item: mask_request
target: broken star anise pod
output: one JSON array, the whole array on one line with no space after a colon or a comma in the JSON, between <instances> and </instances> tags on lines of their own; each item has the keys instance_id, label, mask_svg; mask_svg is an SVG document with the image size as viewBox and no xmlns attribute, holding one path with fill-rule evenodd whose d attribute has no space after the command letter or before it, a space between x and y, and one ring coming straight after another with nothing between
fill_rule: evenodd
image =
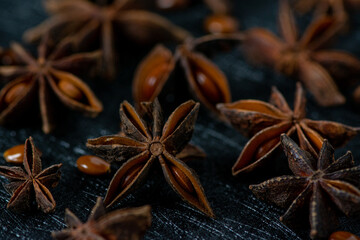
<instances>
[{"instance_id":1,"label":"broken star anise pod","mask_svg":"<svg viewBox=\"0 0 360 240\"><path fill-rule=\"evenodd\" d=\"M53 239L60 240L134 240L141 239L146 231L151 225L151 206L144 206L136 208L130 208L117 210L107 213L105 212L105 208L101 197L98 197L96 202L86 223L82 223L69 209L66 209L65 214L65 221L68 227L67 228L57 232L52 232Z\"/></svg>"},{"instance_id":2,"label":"broken star anise pod","mask_svg":"<svg viewBox=\"0 0 360 240\"><path fill-rule=\"evenodd\" d=\"M102 105L90 88L80 79L69 72L76 70L87 68L97 62L100 55L99 51L87 53L82 53L66 55L70 51L72 44L71 39L65 39L60 43L51 51L51 41L45 36L38 48L38 55L37 59L30 55L23 47L16 43L11 44L11 49L16 60L15 65L0 66L0 78L12 80L4 86L0 92L0 124L13 124L24 120L23 116L29 113L33 119L34 115L32 110L37 108L34 105L38 102L42 121L42 128L43 132L48 133L54 128L55 122L54 114L59 111L54 107L55 97L68 108L81 112L88 116L93 117L97 116L103 109Z\"/></svg>"},{"instance_id":3,"label":"broken star anise pod","mask_svg":"<svg viewBox=\"0 0 360 240\"><path fill-rule=\"evenodd\" d=\"M12 195L7 205L7 208L14 211L19 212L29 211L33 209L34 204L45 213L51 212L55 209L56 203L49 189L50 188L54 188L58 183L60 179L60 169L62 164L53 165L43 170L39 153L34 144L31 136L25 141L24 154L24 159L23 163L24 169L20 167L14 167L0 166L0 175L5 177L10 180L10 183L4 185L5 189Z\"/></svg>"},{"instance_id":4,"label":"broken star anise pod","mask_svg":"<svg viewBox=\"0 0 360 240\"><path fill-rule=\"evenodd\" d=\"M205 36L195 39L190 39L180 46L179 45L174 55L169 49L161 45L156 46L147 57L145 57L136 70L133 82L133 97L137 108L142 101L153 101L161 92L165 84L169 79L171 74L175 69L176 64L180 63L185 73L185 76L191 91L196 98L209 109L217 113L216 104L221 103L227 103L231 101L231 94L226 76L217 66L196 49L202 45L214 41L228 40L240 41L241 35L222 35L220 34L215 36L211 35Z\"/></svg>"},{"instance_id":5,"label":"broken star anise pod","mask_svg":"<svg viewBox=\"0 0 360 240\"><path fill-rule=\"evenodd\" d=\"M283 132L297 140L301 147L312 154L315 157L317 157L323 143L324 139L328 139L336 148L343 145L358 133L358 129L335 122L327 121L319 121L311 120L306 118L306 102L305 93L300 83L297 83L294 104L294 110L291 110L283 96L274 86L269 103L257 100L242 100L228 104L219 104L218 107L221 112L230 123L245 136L251 138L242 151L232 169L233 175L251 171L269 160L271 155L280 145L280 136Z\"/></svg>"},{"instance_id":6,"label":"broken star anise pod","mask_svg":"<svg viewBox=\"0 0 360 240\"><path fill-rule=\"evenodd\" d=\"M295 176L282 176L271 179L257 185L250 185L251 191L259 198L288 209L280 219L284 223L291 226L301 221L300 216L308 212L311 229L310 234L312 238L327 238L335 229L338 223L337 214L338 210L349 216L359 212L360 208L360 166L355 166L352 155L350 151L336 160L334 158L334 149L327 140L324 141L318 158L317 160L308 152L303 150L293 141L287 136L284 133L281 137L281 143L288 160L289 167Z\"/></svg>"},{"instance_id":7,"label":"broken star anise pod","mask_svg":"<svg viewBox=\"0 0 360 240\"><path fill-rule=\"evenodd\" d=\"M176 157L186 146L190 140L193 132L199 108L199 104L192 101L188 101L179 106L170 116L165 125L163 122L161 107L157 99L152 103L141 103L145 113L142 118L127 101L123 102L120 108L120 114L122 125L122 132L124 136L119 135L107 136L87 140L87 147L91 149L98 155L109 160L126 161L115 174L109 186L104 202L107 207L112 205L116 202L130 193L136 186L141 184L153 163L158 162L161 166L165 178L168 183L181 197L185 201L211 217L214 216L211 208L207 200L202 187L195 173L182 161Z\"/></svg>"},{"instance_id":8,"label":"broken star anise pod","mask_svg":"<svg viewBox=\"0 0 360 240\"><path fill-rule=\"evenodd\" d=\"M48 20L36 27L27 31L24 36L26 40L32 42L37 40L44 34L50 33L50 36L56 36L60 39L65 36L70 36L75 39L76 45L80 49L86 48L95 44L102 49L103 55L103 65L105 77L110 78L114 78L116 72L115 61L115 50L116 42L125 37L139 43L152 43L165 40L175 40L181 42L189 36L188 32L170 22L161 16L142 9L137 9L137 0L115 0L108 4L103 5L94 3L88 0L48 0L44 2L46 8L53 16Z\"/></svg>"},{"instance_id":9,"label":"broken star anise pod","mask_svg":"<svg viewBox=\"0 0 360 240\"><path fill-rule=\"evenodd\" d=\"M321 50L339 31L342 27L334 17L326 16L315 20L310 24L301 38L298 37L298 32L293 14L289 6L288 0L280 0L279 21L282 39L276 36L271 32L262 28L256 28L250 29L245 32L245 39L243 43L243 49L248 58L255 63L267 65L284 74L295 77L301 81L304 85L312 94L319 105L326 106L340 105L345 103L345 98L339 90L336 81L342 82L360 75L360 61L349 53L335 50Z\"/></svg>"}]
</instances>

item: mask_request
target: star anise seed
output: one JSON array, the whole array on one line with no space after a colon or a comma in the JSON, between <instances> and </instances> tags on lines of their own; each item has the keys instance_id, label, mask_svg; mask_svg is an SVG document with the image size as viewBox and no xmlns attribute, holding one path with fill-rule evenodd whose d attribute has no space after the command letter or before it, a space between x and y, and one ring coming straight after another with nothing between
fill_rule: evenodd
<instances>
[{"instance_id":1,"label":"star anise seed","mask_svg":"<svg viewBox=\"0 0 360 240\"><path fill-rule=\"evenodd\" d=\"M245 39L243 43L243 49L248 58L252 61L259 64L267 65L284 74L298 78L312 94L319 105L326 106L331 106L344 104L346 100L339 90L336 81L342 82L360 74L360 62L356 57L349 53L335 50L323 50L324 46L341 30L341 26L334 17L325 16L315 20L310 24L301 38L298 37L298 30L296 26L294 17L287 0L280 1L279 21L282 39L276 36L268 30L261 28L256 28L250 29L245 32Z\"/></svg>"},{"instance_id":2,"label":"star anise seed","mask_svg":"<svg viewBox=\"0 0 360 240\"><path fill-rule=\"evenodd\" d=\"M309 152L316 158L326 137L336 148L343 145L357 134L359 129L344 125L336 122L311 120L306 118L306 102L305 93L300 83L297 83L294 104L294 110L292 111L281 93L273 86L270 103L257 100L242 100L228 104L219 104L218 107L221 112L234 128L238 130L245 136L251 138L243 149L232 170L233 175L251 171L258 167L270 159L271 154L280 146L280 134L285 133L297 140L302 148Z\"/></svg>"},{"instance_id":3,"label":"star anise seed","mask_svg":"<svg viewBox=\"0 0 360 240\"><path fill-rule=\"evenodd\" d=\"M89 240L130 240L141 239L146 231L151 226L151 207L148 205L136 208L130 208L117 210L107 213L105 212L105 208L101 197L98 197L96 202L86 223L82 223L69 209L66 209L65 214L65 221L68 227L67 228L57 232L52 232L53 239L60 240L80 240L84 239Z\"/></svg>"},{"instance_id":4,"label":"star anise seed","mask_svg":"<svg viewBox=\"0 0 360 240\"><path fill-rule=\"evenodd\" d=\"M33 203L36 202L38 208L45 213L53 211L56 205L55 201L49 189L50 188L54 188L58 183L60 179L60 168L62 164L53 165L43 170L40 157L38 151L34 145L32 137L30 137L25 141L24 154L24 159L23 164L25 171L20 167L14 167L0 166L0 174L10 180L10 183L4 185L5 188L12 196L7 205L7 208L17 212L29 211L33 209Z\"/></svg>"},{"instance_id":5,"label":"star anise seed","mask_svg":"<svg viewBox=\"0 0 360 240\"><path fill-rule=\"evenodd\" d=\"M231 101L231 94L226 76L219 68L196 49L204 44L215 41L242 41L242 34L219 34L217 35L209 35L194 39L188 40L186 43L179 45L174 55L170 50L161 45L156 46L152 51L139 65L136 71L133 81L133 97L137 107L142 101L153 101L161 92L165 84L169 79L170 75L174 70L176 63L180 62L185 74L190 90L197 99L209 109L217 113L216 103L227 103Z\"/></svg>"},{"instance_id":6,"label":"star anise seed","mask_svg":"<svg viewBox=\"0 0 360 240\"><path fill-rule=\"evenodd\" d=\"M199 104L192 101L188 101L179 106L170 116L165 125L163 122L161 107L157 99L152 103L143 103L142 106L147 115L140 116L128 102L122 102L120 109L120 116L122 124L122 132L125 136L118 135L108 136L88 140L87 147L91 149L98 155L106 159L115 159L121 161L126 161L122 166L115 174L109 186L104 202L107 207L112 205L122 198L129 194L137 185L141 184L153 163L158 162L161 166L165 178L169 185L180 195L182 199L206 214L212 217L214 216L211 208L207 200L202 187L195 173L182 161L176 157L186 146L190 140L192 135L199 108Z\"/></svg>"},{"instance_id":7,"label":"star anise seed","mask_svg":"<svg viewBox=\"0 0 360 240\"><path fill-rule=\"evenodd\" d=\"M17 60L16 65L0 66L0 77L12 80L1 89L0 94L0 124L12 124L23 120L23 115L33 107L37 101L40 109L42 124L42 129L45 133L49 133L53 129L55 124L55 120L53 114L57 112L52 105L55 97L59 99L62 104L69 108L83 113L91 117L97 116L103 109L102 105L90 88L80 79L69 72L71 72L80 68L88 67L95 63L100 56L100 52L81 53L69 55L66 55L72 45L71 39L65 39L55 47L54 51L50 52L51 41L45 36L38 48L38 57L37 59L32 56L22 47L18 43L11 44L11 49Z\"/></svg>"},{"instance_id":8,"label":"star anise seed","mask_svg":"<svg viewBox=\"0 0 360 240\"><path fill-rule=\"evenodd\" d=\"M288 208L287 212L279 219L286 224L289 225L300 221L298 217L308 208L311 228L310 234L312 238L327 238L335 229L338 223L337 214L337 209L348 216L358 213L360 209L360 166L354 166L353 158L350 151L343 156L335 160L334 155L334 149L327 140L324 140L322 146L319 156L317 160L308 152L303 150L292 140L283 133L280 140L288 160L289 167L295 176L282 176L271 179L257 185L250 185L251 191L259 198L270 202L281 207Z\"/></svg>"},{"instance_id":9,"label":"star anise seed","mask_svg":"<svg viewBox=\"0 0 360 240\"><path fill-rule=\"evenodd\" d=\"M105 5L99 5L87 0L49 0L45 2L46 8L53 16L45 22L34 28L27 31L24 36L26 40L32 42L40 39L42 35L49 33L52 36L56 36L61 39L66 36L70 36L75 39L76 45L81 51L85 47L95 44L100 44L103 54L103 65L105 77L111 79L115 77L116 70L115 63L115 48L117 40L116 37L122 38L125 36L136 42L143 43L153 43L162 40L176 40L181 42L190 35L183 29L171 23L166 19L154 13L136 8L138 7L134 0L114 0L111 4Z\"/></svg>"}]
</instances>

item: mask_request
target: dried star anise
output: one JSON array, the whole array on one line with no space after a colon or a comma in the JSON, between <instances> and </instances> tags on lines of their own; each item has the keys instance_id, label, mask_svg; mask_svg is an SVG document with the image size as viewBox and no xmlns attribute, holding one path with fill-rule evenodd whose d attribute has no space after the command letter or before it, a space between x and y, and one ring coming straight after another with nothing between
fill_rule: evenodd
<instances>
[{"instance_id":1,"label":"dried star anise","mask_svg":"<svg viewBox=\"0 0 360 240\"><path fill-rule=\"evenodd\" d=\"M88 140L87 147L105 159L121 161L126 161L122 166L115 174L109 186L104 202L107 207L113 204L130 193L137 185L141 184L153 163L158 161L161 166L163 172L166 180L173 189L176 192L187 202L211 217L214 216L211 208L207 200L202 187L195 173L182 161L175 157L184 149L190 140L192 135L199 108L199 104L192 101L188 101L179 106L171 115L165 124L163 122L161 107L157 99L152 103L141 103L145 113L142 119L131 105L126 101L121 104L120 111L120 115L122 123L122 132L125 136L116 135L97 138Z\"/></svg>"},{"instance_id":2,"label":"dried star anise","mask_svg":"<svg viewBox=\"0 0 360 240\"><path fill-rule=\"evenodd\" d=\"M0 175L4 176L10 180L10 183L4 185L5 188L12 196L7 205L7 208L17 212L29 211L33 209L34 202L38 208L45 213L53 211L56 205L55 201L49 189L50 188L54 188L58 183L60 179L60 168L62 164L53 165L43 170L39 153L35 146L31 137L30 137L25 141L24 154L24 159L23 164L25 171L20 167L14 167L0 166Z\"/></svg>"},{"instance_id":3,"label":"dried star anise","mask_svg":"<svg viewBox=\"0 0 360 240\"><path fill-rule=\"evenodd\" d=\"M340 21L346 22L348 19L348 10L360 9L360 0L296 0L295 3L295 9L299 12L304 14L314 9L314 13L315 19L329 14L336 17Z\"/></svg>"},{"instance_id":4,"label":"dried star anise","mask_svg":"<svg viewBox=\"0 0 360 240\"><path fill-rule=\"evenodd\" d=\"M115 61L115 43L120 40L125 36L139 43L151 43L162 40L174 39L181 42L188 37L188 33L180 27L174 25L164 18L159 15L137 8L136 0L114 0L111 4L105 5L95 4L88 0L49 0L45 2L46 8L53 16L48 20L33 29L27 31L24 36L26 40L32 42L39 39L43 35L47 33L60 38L67 36L73 37L79 49L96 44L99 45L103 53L103 63L104 73L107 78L114 78L116 72Z\"/></svg>"},{"instance_id":5,"label":"dried star anise","mask_svg":"<svg viewBox=\"0 0 360 240\"><path fill-rule=\"evenodd\" d=\"M66 209L65 214L65 221L68 227L66 229L56 232L52 232L53 239L62 240L118 240L130 240L141 239L144 234L151 224L151 206L144 206L136 208L130 208L117 210L107 213L105 212L105 208L101 197L98 197L96 202L86 223L82 223L69 209Z\"/></svg>"},{"instance_id":6,"label":"dried star anise","mask_svg":"<svg viewBox=\"0 0 360 240\"><path fill-rule=\"evenodd\" d=\"M343 145L358 133L358 129L338 123L329 121L317 121L306 119L306 100L304 91L300 83L297 83L294 104L294 110L292 111L281 93L274 87L272 89L270 104L259 100L242 100L228 104L219 104L218 107L221 112L230 123L245 136L251 138L244 148L232 169L233 176L243 172L248 172L261 165L270 158L271 154L280 146L280 134L285 133L289 136L296 138L302 148L309 152L315 157L317 157L325 138L329 140L336 148Z\"/></svg>"},{"instance_id":7,"label":"dried star anise","mask_svg":"<svg viewBox=\"0 0 360 240\"><path fill-rule=\"evenodd\" d=\"M79 111L89 116L94 117L100 113L103 108L101 103L89 87L80 79L69 72L81 68L88 67L97 62L101 52L80 53L71 55L65 55L70 51L72 43L71 39L66 39L60 43L50 52L50 40L45 36L38 48L38 58L36 59L32 56L20 45L15 43L11 45L11 49L16 59L15 65L0 66L0 77L13 80L4 86L0 92L0 124L12 124L23 120L22 116L33 109L36 101L38 101L42 122L42 129L45 133L49 133L54 127L55 120L53 114L57 111L52 105L57 97L61 103L70 109Z\"/></svg>"},{"instance_id":8,"label":"dried star anise","mask_svg":"<svg viewBox=\"0 0 360 240\"><path fill-rule=\"evenodd\" d=\"M350 151L336 160L334 158L334 150L327 140L324 141L317 161L310 153L300 148L297 144L284 134L281 137L281 143L288 160L289 167L295 176L282 176L271 179L257 185L252 185L248 188L259 198L288 209L280 219L284 224L291 225L301 221L299 217L308 206L311 229L310 234L312 238L325 238L329 236L336 227L338 223L337 216L337 211L339 210L348 216L360 212L360 166L354 166L353 158Z\"/></svg>"},{"instance_id":9,"label":"dried star anise","mask_svg":"<svg viewBox=\"0 0 360 240\"><path fill-rule=\"evenodd\" d=\"M179 46L174 54L168 49L161 45L156 46L152 51L139 65L136 71L133 81L133 97L137 108L142 101L153 101L161 92L165 84L169 79L170 75L174 70L177 63L180 62L183 69L190 89L194 96L209 109L217 113L216 104L221 103L227 103L231 101L231 95L227 79L223 72L213 63L196 49L202 45L214 41L222 40L237 41L241 41L241 34L237 35L236 34L226 35L219 34L217 35L208 35L195 39L191 39Z\"/></svg>"},{"instance_id":10,"label":"dried star anise","mask_svg":"<svg viewBox=\"0 0 360 240\"><path fill-rule=\"evenodd\" d=\"M279 20L280 28L283 39L279 38L269 31L262 28L255 28L246 31L243 46L244 51L250 60L256 63L267 65L287 75L297 77L314 96L318 104L325 106L339 105L345 103L345 99L339 90L334 79L340 81L360 75L360 61L350 54L342 51L332 50L319 50L327 43L338 33L341 27L335 18L327 16L314 20L309 26L301 38L298 37L298 31L295 25L295 20L289 5L288 1L284 0L280 2Z\"/></svg>"}]
</instances>

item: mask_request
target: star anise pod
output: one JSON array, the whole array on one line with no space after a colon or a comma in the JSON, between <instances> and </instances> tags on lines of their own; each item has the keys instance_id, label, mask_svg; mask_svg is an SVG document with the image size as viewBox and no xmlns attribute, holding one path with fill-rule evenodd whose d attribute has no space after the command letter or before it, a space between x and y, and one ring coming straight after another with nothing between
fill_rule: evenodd
<instances>
[{"instance_id":1,"label":"star anise pod","mask_svg":"<svg viewBox=\"0 0 360 240\"><path fill-rule=\"evenodd\" d=\"M151 206L144 206L136 208L130 208L117 210L107 213L105 212L105 208L101 197L98 197L96 202L86 223L82 223L69 209L66 209L65 214L65 221L68 227L66 229L56 232L52 232L53 239L62 240L80 240L84 239L89 240L132 240L141 239L146 231L151 225Z\"/></svg>"},{"instance_id":2,"label":"star anise pod","mask_svg":"<svg viewBox=\"0 0 360 240\"><path fill-rule=\"evenodd\" d=\"M161 40L176 40L181 42L189 36L189 33L165 19L159 15L137 8L136 0L115 0L111 3L106 5L95 4L88 0L48 0L44 2L46 8L53 16L48 20L36 27L26 32L24 36L26 40L32 42L37 40L44 34L49 33L53 36L61 38L65 36L70 36L74 38L77 46L81 49L85 46L90 46L94 44L100 45L103 53L103 64L104 72L108 78L114 78L116 70L115 63L115 43L120 40L125 36L133 41L141 43L153 43Z\"/></svg>"},{"instance_id":3,"label":"star anise pod","mask_svg":"<svg viewBox=\"0 0 360 240\"><path fill-rule=\"evenodd\" d=\"M294 104L294 110L292 111L281 93L273 86L270 103L257 100L242 100L228 104L219 104L218 107L221 112L230 123L245 136L251 138L242 151L232 169L233 175L251 171L269 160L271 155L280 145L280 135L285 133L297 140L302 148L309 152L315 157L317 157L325 138L328 139L336 148L343 145L357 134L359 129L344 125L336 122L311 120L306 118L306 102L305 93L300 83L297 83Z\"/></svg>"},{"instance_id":4,"label":"star anise pod","mask_svg":"<svg viewBox=\"0 0 360 240\"><path fill-rule=\"evenodd\" d=\"M11 49L16 59L16 65L0 66L0 77L13 80L4 86L0 92L0 124L5 124L17 122L23 120L22 116L26 114L29 110L33 110L34 105L38 100L42 122L42 129L45 133L49 133L54 127L55 120L53 114L57 111L52 104L54 103L56 98L64 105L68 108L81 112L88 116L93 117L97 116L103 109L102 105L90 88L80 79L69 72L90 66L96 62L100 55L100 52L81 53L69 55L65 55L71 49L72 43L71 39L66 39L57 45L55 49L51 52L50 41L46 36L38 47L38 57L37 59L30 55L23 47L16 43L11 44Z\"/></svg>"},{"instance_id":5,"label":"star anise pod","mask_svg":"<svg viewBox=\"0 0 360 240\"><path fill-rule=\"evenodd\" d=\"M209 35L194 39L189 39L186 43L179 45L174 55L169 49L161 45L156 46L147 57L145 57L136 70L133 82L133 96L136 106L139 106L140 102L147 101L153 101L161 92L165 84L169 79L171 74L174 70L177 63L180 63L184 71L190 89L194 96L209 109L217 113L216 103L227 103L231 101L231 94L226 76L217 66L196 49L199 47L210 42L223 40L234 41L242 41L242 34L220 35Z\"/></svg>"},{"instance_id":6,"label":"star anise pod","mask_svg":"<svg viewBox=\"0 0 360 240\"><path fill-rule=\"evenodd\" d=\"M288 160L289 167L295 176L282 176L271 179L257 185L250 185L251 191L259 198L288 209L280 219L283 222L288 225L301 221L298 215L302 215L308 206L311 229L310 234L312 238L327 238L335 229L338 223L337 214L338 210L349 216L359 212L360 208L360 166L354 166L353 158L350 151L336 160L334 158L334 149L327 140L324 140L322 146L319 156L317 160L308 152L303 150L292 140L284 134L281 137L281 143Z\"/></svg>"},{"instance_id":7,"label":"star anise pod","mask_svg":"<svg viewBox=\"0 0 360 240\"><path fill-rule=\"evenodd\" d=\"M295 24L295 20L287 0L280 1L279 21L281 33L283 40L279 38L269 31L262 28L254 28L246 31L243 46L244 51L248 58L256 63L267 65L284 74L298 78L313 95L318 104L325 106L339 105L345 103L345 98L340 92L336 84L335 79L340 82L360 75L360 61L349 53L336 50L321 50L339 31L341 27L334 17L326 16L315 20L310 24L301 38L298 37L298 31Z\"/></svg>"},{"instance_id":8,"label":"star anise pod","mask_svg":"<svg viewBox=\"0 0 360 240\"><path fill-rule=\"evenodd\" d=\"M348 10L360 9L360 0L296 0L294 6L295 4L295 9L299 12L303 14L314 10L314 15L316 19L325 15L331 15L335 16L338 20L343 21L348 21Z\"/></svg>"},{"instance_id":9,"label":"star anise pod","mask_svg":"<svg viewBox=\"0 0 360 240\"><path fill-rule=\"evenodd\" d=\"M53 211L56 205L55 201L49 189L50 188L54 188L58 183L60 179L60 168L62 164L53 165L43 170L39 153L34 144L31 136L25 141L24 154L24 159L23 163L24 169L20 167L14 167L0 166L0 174L10 180L10 183L4 185L5 188L12 196L7 205L7 208L17 212L29 211L33 209L35 203L39 209L45 213Z\"/></svg>"},{"instance_id":10,"label":"star anise pod","mask_svg":"<svg viewBox=\"0 0 360 240\"><path fill-rule=\"evenodd\" d=\"M179 106L170 116L166 123L163 125L162 110L159 103L156 99L153 103L141 103L146 114L141 117L127 101L123 102L120 107L120 115L122 123L122 132L125 136L118 135L108 136L88 140L87 147L91 149L98 155L105 159L121 161L126 161L122 166L115 174L109 186L104 202L107 207L112 205L116 202L130 193L137 185L141 184L153 163L157 162L160 164L166 180L171 187L182 197L182 199L206 214L212 217L214 216L211 208L207 200L202 187L195 173L182 161L176 157L186 146L190 140L192 135L199 108L199 104L192 101L188 101Z\"/></svg>"}]
</instances>

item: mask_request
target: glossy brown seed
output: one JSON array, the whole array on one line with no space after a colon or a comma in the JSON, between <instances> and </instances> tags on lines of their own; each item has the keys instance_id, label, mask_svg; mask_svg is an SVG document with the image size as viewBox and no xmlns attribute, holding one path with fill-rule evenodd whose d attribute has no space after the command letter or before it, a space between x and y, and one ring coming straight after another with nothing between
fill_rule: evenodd
<instances>
[{"instance_id":1,"label":"glossy brown seed","mask_svg":"<svg viewBox=\"0 0 360 240\"><path fill-rule=\"evenodd\" d=\"M83 96L82 91L73 84L67 80L65 79L63 79L59 81L58 86L61 91L66 95L71 98L78 101L82 99Z\"/></svg>"},{"instance_id":2,"label":"glossy brown seed","mask_svg":"<svg viewBox=\"0 0 360 240\"><path fill-rule=\"evenodd\" d=\"M279 141L279 137L278 137L271 139L264 144L258 148L257 153L255 155L255 159L258 159L262 157L268 153Z\"/></svg>"},{"instance_id":3,"label":"glossy brown seed","mask_svg":"<svg viewBox=\"0 0 360 240\"><path fill-rule=\"evenodd\" d=\"M341 231L337 231L339 232L335 232L330 235L329 240L360 240L360 238L357 236L349 232Z\"/></svg>"},{"instance_id":4,"label":"glossy brown seed","mask_svg":"<svg viewBox=\"0 0 360 240\"><path fill-rule=\"evenodd\" d=\"M4 157L6 162L14 164L21 164L23 163L24 151L24 144L20 144L22 145L13 146L15 147L10 148L4 152L3 157Z\"/></svg>"},{"instance_id":5,"label":"glossy brown seed","mask_svg":"<svg viewBox=\"0 0 360 240\"><path fill-rule=\"evenodd\" d=\"M237 32L239 28L239 24L237 20L233 17L229 15L222 15L217 14L209 16L205 19L204 26L205 30L210 33L232 33Z\"/></svg>"},{"instance_id":6,"label":"glossy brown seed","mask_svg":"<svg viewBox=\"0 0 360 240\"><path fill-rule=\"evenodd\" d=\"M11 88L9 90L6 94L4 98L5 103L9 105L10 104L17 98L22 95L22 94L26 89L28 86L28 84L24 83L21 83L17 84Z\"/></svg>"},{"instance_id":7,"label":"glossy brown seed","mask_svg":"<svg viewBox=\"0 0 360 240\"><path fill-rule=\"evenodd\" d=\"M207 100L214 104L223 102L222 101L222 96L220 91L218 87L212 79L207 76L207 74L203 72L199 69L195 69L194 72L195 79L197 84L198 84L200 90Z\"/></svg>"},{"instance_id":8,"label":"glossy brown seed","mask_svg":"<svg viewBox=\"0 0 360 240\"><path fill-rule=\"evenodd\" d=\"M154 93L156 89L163 77L167 72L168 68L169 67L167 63L162 63L164 64L160 64L156 67L152 69L152 70L145 79L142 88L142 94L141 92L142 99L147 101L150 100Z\"/></svg>"},{"instance_id":9,"label":"glossy brown seed","mask_svg":"<svg viewBox=\"0 0 360 240\"><path fill-rule=\"evenodd\" d=\"M133 167L128 172L130 173L127 175L122 179L121 188L123 188L128 185L129 185L132 180L136 177L142 168L144 166L140 165L136 165Z\"/></svg>"},{"instance_id":10,"label":"glossy brown seed","mask_svg":"<svg viewBox=\"0 0 360 240\"><path fill-rule=\"evenodd\" d=\"M89 155L85 155L80 157L77 160L77 168L82 172L89 175L93 175L97 176L98 175L102 175L110 171L110 164L101 158L95 156Z\"/></svg>"},{"instance_id":11,"label":"glossy brown seed","mask_svg":"<svg viewBox=\"0 0 360 240\"><path fill-rule=\"evenodd\" d=\"M192 184L190 180L180 169L173 165L170 166L171 171L173 174L178 183L180 184L182 188L186 190L186 191L190 193L194 192L194 189Z\"/></svg>"}]
</instances>

